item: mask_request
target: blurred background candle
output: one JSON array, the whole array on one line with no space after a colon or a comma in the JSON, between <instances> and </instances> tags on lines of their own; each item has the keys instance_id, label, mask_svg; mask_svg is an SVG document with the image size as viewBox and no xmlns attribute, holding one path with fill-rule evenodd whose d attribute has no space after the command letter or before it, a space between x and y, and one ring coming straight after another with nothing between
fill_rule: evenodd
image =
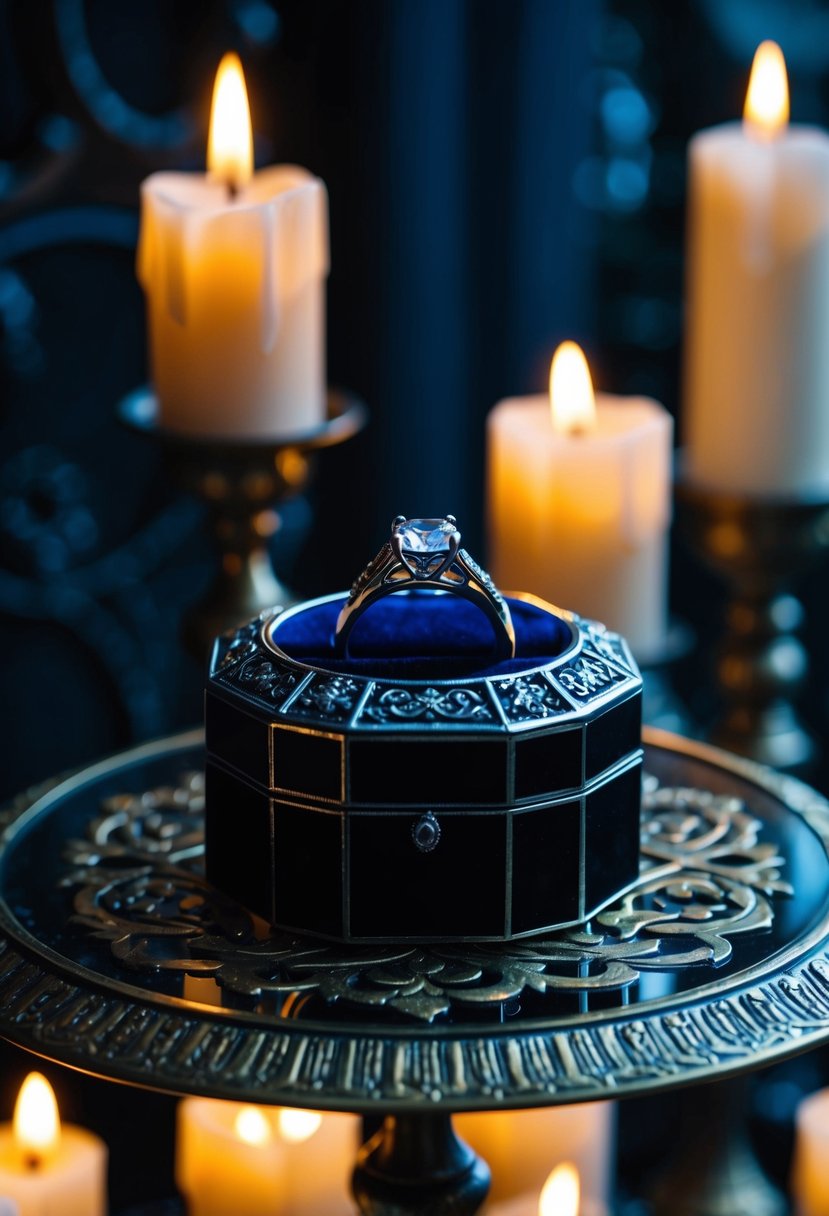
<instances>
[{"instance_id":1,"label":"blurred background candle","mask_svg":"<svg viewBox=\"0 0 829 1216\"><path fill-rule=\"evenodd\" d=\"M557 349L551 367L549 397L540 395L502 400L487 418L487 493L488 569L502 590L531 592L558 606L601 621L625 636L642 662L661 653L666 640L668 608L668 533L671 517L672 417L660 403L645 397L594 396L590 374L582 350L570 341Z\"/></svg>"},{"instance_id":2,"label":"blurred background candle","mask_svg":"<svg viewBox=\"0 0 829 1216\"><path fill-rule=\"evenodd\" d=\"M794 1145L792 1158L790 1187L794 1216L829 1216L829 1089L821 1089L800 1100L796 1111Z\"/></svg>"},{"instance_id":3,"label":"blurred background candle","mask_svg":"<svg viewBox=\"0 0 829 1216\"><path fill-rule=\"evenodd\" d=\"M163 427L179 432L220 437L294 437L317 428L325 419L325 278L328 268L327 190L322 182L301 166L275 165L254 173L251 126L242 68L236 55L226 55L217 73L210 127L207 174L158 172L144 180L141 190L141 226L136 269L147 300L150 374Z\"/></svg>"},{"instance_id":4,"label":"blurred background candle","mask_svg":"<svg viewBox=\"0 0 829 1216\"><path fill-rule=\"evenodd\" d=\"M539 1195L552 1169L566 1161L572 1163L581 1179L581 1200L597 1212L604 1212L609 1205L615 1170L617 1105L612 1100L538 1109L456 1114L453 1121L458 1135L486 1161L491 1171L490 1203L497 1205Z\"/></svg>"},{"instance_id":5,"label":"blurred background candle","mask_svg":"<svg viewBox=\"0 0 829 1216\"><path fill-rule=\"evenodd\" d=\"M277 1132L286 1149L286 1171L290 1201L289 1216L354 1216L354 1202L351 1196L350 1183L360 1141L362 1121L355 1116L338 1113L322 1114L310 1111L281 1108L276 1113Z\"/></svg>"},{"instance_id":6,"label":"blurred background candle","mask_svg":"<svg viewBox=\"0 0 829 1216\"><path fill-rule=\"evenodd\" d=\"M607 1216L607 1208L583 1194L583 1176L573 1162L563 1161L552 1169L539 1191L529 1190L517 1198L502 1204L487 1205L484 1210L487 1216Z\"/></svg>"},{"instance_id":7,"label":"blurred background candle","mask_svg":"<svg viewBox=\"0 0 829 1216\"><path fill-rule=\"evenodd\" d=\"M178 1105L175 1172L178 1189L186 1199L189 1216L288 1216L353 1216L353 1202L350 1197L350 1178L359 1145L359 1121L356 1116L241 1104L193 1097L182 1100Z\"/></svg>"},{"instance_id":8,"label":"blurred background candle","mask_svg":"<svg viewBox=\"0 0 829 1216\"><path fill-rule=\"evenodd\" d=\"M686 261L686 332L684 353L683 442L688 480L703 487L767 497L824 497L829 491L829 258L829 136L820 128L790 125L786 67L779 47L766 41L755 54L742 122L731 121L698 133L688 143L689 192Z\"/></svg>"},{"instance_id":9,"label":"blurred background candle","mask_svg":"<svg viewBox=\"0 0 829 1216\"><path fill-rule=\"evenodd\" d=\"M176 1183L187 1204L188 1216L225 1216L229 1211L241 1216L260 1216L265 1212L277 1216L287 1211L287 1197L284 1173L284 1150L267 1115L260 1107L196 1098L186 1098L178 1106L176 1149Z\"/></svg>"},{"instance_id":10,"label":"blurred background candle","mask_svg":"<svg viewBox=\"0 0 829 1216\"><path fill-rule=\"evenodd\" d=\"M0 1126L0 1196L7 1197L16 1204L20 1216L106 1216L108 1150L103 1141L91 1132L75 1125L61 1124L57 1103L52 1087L42 1074L33 1071L25 1080L18 1096L12 1123Z\"/></svg>"}]
</instances>

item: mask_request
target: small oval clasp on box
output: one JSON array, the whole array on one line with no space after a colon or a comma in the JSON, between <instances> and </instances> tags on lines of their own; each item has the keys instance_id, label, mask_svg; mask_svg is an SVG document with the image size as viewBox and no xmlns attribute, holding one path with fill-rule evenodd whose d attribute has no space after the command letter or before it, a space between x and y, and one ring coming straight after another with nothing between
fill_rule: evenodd
<instances>
[{"instance_id":1,"label":"small oval clasp on box","mask_svg":"<svg viewBox=\"0 0 829 1216\"><path fill-rule=\"evenodd\" d=\"M417 849L425 854L434 850L440 841L441 833L440 825L431 810L419 818L412 826L412 838Z\"/></svg>"}]
</instances>

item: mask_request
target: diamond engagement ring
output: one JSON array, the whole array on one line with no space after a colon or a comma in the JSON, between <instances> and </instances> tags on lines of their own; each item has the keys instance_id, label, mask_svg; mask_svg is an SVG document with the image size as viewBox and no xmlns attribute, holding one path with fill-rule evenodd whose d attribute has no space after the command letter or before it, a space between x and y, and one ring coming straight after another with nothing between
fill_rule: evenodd
<instances>
[{"instance_id":1,"label":"diamond engagement ring","mask_svg":"<svg viewBox=\"0 0 829 1216\"><path fill-rule=\"evenodd\" d=\"M490 576L460 545L461 536L454 516L431 519L408 519L401 515L393 519L390 538L356 579L338 616L334 636L335 654L346 655L349 634L357 620L374 602L392 593L418 591L428 589L458 595L479 607L487 616L493 628L495 639L495 655L499 660L515 656L515 633L508 604L495 586Z\"/></svg>"}]
</instances>

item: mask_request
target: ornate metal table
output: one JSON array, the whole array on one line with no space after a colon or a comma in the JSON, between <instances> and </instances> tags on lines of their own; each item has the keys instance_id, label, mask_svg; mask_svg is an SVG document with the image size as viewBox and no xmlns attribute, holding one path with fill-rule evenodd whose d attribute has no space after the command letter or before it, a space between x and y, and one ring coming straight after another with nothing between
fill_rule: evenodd
<instances>
[{"instance_id":1,"label":"ornate metal table","mask_svg":"<svg viewBox=\"0 0 829 1216\"><path fill-rule=\"evenodd\" d=\"M353 1187L362 1212L475 1212L487 1191L487 1168L453 1135L452 1112L619 1098L738 1075L829 1040L829 805L802 782L679 737L646 728L640 883L632 892L579 928L499 945L346 947L271 931L203 880L202 733L195 731L127 751L24 796L3 813L0 838L0 1035L47 1058L100 1076L168 1092L362 1113L379 1126L360 1152Z\"/></svg>"}]
</instances>

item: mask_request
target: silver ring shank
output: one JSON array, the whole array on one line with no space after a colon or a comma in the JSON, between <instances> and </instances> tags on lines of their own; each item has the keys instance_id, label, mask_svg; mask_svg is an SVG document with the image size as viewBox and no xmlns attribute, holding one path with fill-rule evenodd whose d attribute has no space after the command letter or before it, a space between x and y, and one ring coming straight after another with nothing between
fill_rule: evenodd
<instances>
[{"instance_id":1,"label":"silver ring shank","mask_svg":"<svg viewBox=\"0 0 829 1216\"><path fill-rule=\"evenodd\" d=\"M447 568L437 577L415 577L407 567L395 554L387 542L356 580L337 619L334 637L334 652L343 657L347 652L348 638L356 622L368 608L378 600L399 591L430 589L454 594L474 604L486 614L492 626L495 640L495 656L498 660L515 657L515 633L508 604L495 586L491 578L463 548L459 549Z\"/></svg>"}]
</instances>

